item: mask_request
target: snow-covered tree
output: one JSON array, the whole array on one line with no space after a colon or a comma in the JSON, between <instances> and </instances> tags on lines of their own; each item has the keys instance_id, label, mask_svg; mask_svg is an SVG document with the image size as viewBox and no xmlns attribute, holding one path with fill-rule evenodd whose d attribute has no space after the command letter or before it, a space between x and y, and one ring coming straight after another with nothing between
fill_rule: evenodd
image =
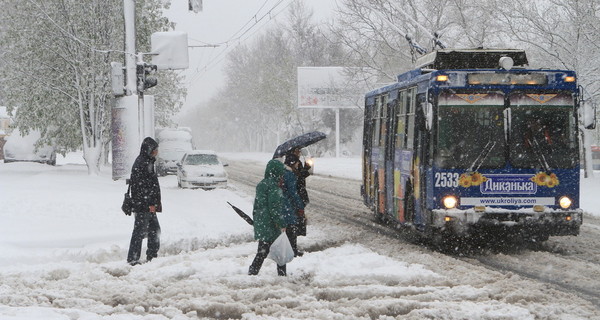
<instances>
[{"instance_id":1,"label":"snow-covered tree","mask_svg":"<svg viewBox=\"0 0 600 320\"><path fill-rule=\"evenodd\" d=\"M6 67L0 70L2 92L9 111L15 113L15 124L23 133L35 128L43 133L40 143L50 142L65 151L83 148L89 174L96 174L100 169L102 154L110 141L110 128L112 96L110 89L110 61L124 61L124 28L123 3L119 0L50 0L41 2L29 0L5 0L0 11L0 24L3 32L0 36L0 58ZM141 50L149 46L150 33L169 29L169 23L162 15L163 1L159 0L136 1L137 47ZM177 103L183 92L173 88L180 79L173 74L163 74L161 84L156 90L159 122L165 122L182 105Z\"/></svg>"},{"instance_id":2,"label":"snow-covered tree","mask_svg":"<svg viewBox=\"0 0 600 320\"><path fill-rule=\"evenodd\" d=\"M498 19L503 28L505 36L511 39L521 47L527 49L530 64L537 67L569 69L577 72L578 82L585 90L586 98L596 100L600 99L600 61L597 56L600 48L600 0L553 0L551 1L516 2L502 3L496 1ZM600 135L600 126L597 126L594 139L590 130L580 129L585 136L582 145L587 148L592 140L598 143ZM584 152L586 162L586 176L591 174L591 152Z\"/></svg>"},{"instance_id":3,"label":"snow-covered tree","mask_svg":"<svg viewBox=\"0 0 600 320\"><path fill-rule=\"evenodd\" d=\"M443 43L450 48L502 47L504 43L498 36L501 27L494 18L493 6L487 1L473 0L342 0L339 6L335 24L332 29L350 53L346 63L369 68L374 78L383 83L395 80L397 75L412 68L413 60L421 55L407 41L407 35L417 44L429 51L434 48L434 34L439 34Z\"/></svg>"}]
</instances>

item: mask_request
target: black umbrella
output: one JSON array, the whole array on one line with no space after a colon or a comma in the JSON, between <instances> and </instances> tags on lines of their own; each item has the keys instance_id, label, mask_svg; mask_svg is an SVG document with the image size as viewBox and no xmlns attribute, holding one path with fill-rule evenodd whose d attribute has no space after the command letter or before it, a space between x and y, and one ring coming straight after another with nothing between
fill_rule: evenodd
<instances>
[{"instance_id":1,"label":"black umbrella","mask_svg":"<svg viewBox=\"0 0 600 320\"><path fill-rule=\"evenodd\" d=\"M318 131L309 132L286 141L278 146L273 156L273 159L281 157L292 150L296 148L302 148L308 146L317 142L325 138L326 138L326 134Z\"/></svg>"},{"instance_id":2,"label":"black umbrella","mask_svg":"<svg viewBox=\"0 0 600 320\"><path fill-rule=\"evenodd\" d=\"M239 216L243 218L248 224L253 225L253 219L245 213L242 210L228 202L227 202Z\"/></svg>"}]
</instances>

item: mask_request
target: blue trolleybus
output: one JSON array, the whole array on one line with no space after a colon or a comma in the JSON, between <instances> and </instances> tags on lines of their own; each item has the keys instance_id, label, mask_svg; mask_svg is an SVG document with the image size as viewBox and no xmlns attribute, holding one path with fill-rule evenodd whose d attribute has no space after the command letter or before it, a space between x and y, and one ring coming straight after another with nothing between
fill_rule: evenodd
<instances>
[{"instance_id":1,"label":"blue trolleybus","mask_svg":"<svg viewBox=\"0 0 600 320\"><path fill-rule=\"evenodd\" d=\"M424 55L416 61L417 69L399 75L396 82L366 94L363 145L363 183L361 191L365 204L372 209L377 219L393 221L422 232L429 237L444 239L451 236L465 238L484 235L516 234L530 240L545 241L550 236L577 235L583 221L579 200L580 158L578 132L578 113L580 98L575 71L564 70L528 69L526 53L521 50L460 50L442 49Z\"/></svg>"}]
</instances>

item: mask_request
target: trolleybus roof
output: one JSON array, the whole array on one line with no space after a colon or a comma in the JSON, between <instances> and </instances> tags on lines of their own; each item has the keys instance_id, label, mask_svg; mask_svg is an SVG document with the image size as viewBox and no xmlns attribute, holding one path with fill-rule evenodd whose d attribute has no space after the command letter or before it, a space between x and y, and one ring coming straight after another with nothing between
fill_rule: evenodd
<instances>
[{"instance_id":1,"label":"trolleybus roof","mask_svg":"<svg viewBox=\"0 0 600 320\"><path fill-rule=\"evenodd\" d=\"M508 57L512 58L514 62L514 66L526 66L528 62L525 51L518 49L442 49L433 51L418 58L415 63L416 68L439 69L495 69L499 67L498 61L502 57Z\"/></svg>"}]
</instances>

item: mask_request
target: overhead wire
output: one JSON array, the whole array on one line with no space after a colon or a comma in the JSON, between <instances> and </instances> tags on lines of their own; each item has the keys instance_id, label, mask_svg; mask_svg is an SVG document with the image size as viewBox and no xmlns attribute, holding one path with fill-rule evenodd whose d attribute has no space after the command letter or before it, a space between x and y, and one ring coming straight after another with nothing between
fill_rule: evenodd
<instances>
[{"instance_id":1,"label":"overhead wire","mask_svg":"<svg viewBox=\"0 0 600 320\"><path fill-rule=\"evenodd\" d=\"M196 71L187 82L190 84L203 76L219 64L226 56L225 54L251 37L263 27L267 23L258 24L268 16L271 20L274 19L282 12L293 3L293 0L279 11L275 12L275 10L286 0L279 0L265 13L259 17L261 11L270 0L266 0L252 17L237 31L225 42L217 43L213 43L224 47L213 57L217 47L213 48L211 55L212 59L207 62L203 67L199 66L203 63L200 61L196 67ZM249 34L249 32L253 29L255 30ZM257 25L259 25L256 29L254 29ZM205 43L206 42L200 41L199 42Z\"/></svg>"},{"instance_id":2,"label":"overhead wire","mask_svg":"<svg viewBox=\"0 0 600 320\"><path fill-rule=\"evenodd\" d=\"M251 18L244 25L244 26L234 33L227 41L220 43L220 46L225 46L224 49L220 50L214 58L208 62L200 69L201 60L198 64L197 71L191 78L188 82L188 84L195 81L217 65L222 61L222 58L226 52L227 52L232 48L231 43L235 41L239 41L243 35L253 28L267 15L285 0L280 0L265 14L259 19L256 18L269 0L266 0L263 4ZM236 36L253 21L255 22L247 28L240 36ZM211 57L215 51L213 50Z\"/></svg>"}]
</instances>

